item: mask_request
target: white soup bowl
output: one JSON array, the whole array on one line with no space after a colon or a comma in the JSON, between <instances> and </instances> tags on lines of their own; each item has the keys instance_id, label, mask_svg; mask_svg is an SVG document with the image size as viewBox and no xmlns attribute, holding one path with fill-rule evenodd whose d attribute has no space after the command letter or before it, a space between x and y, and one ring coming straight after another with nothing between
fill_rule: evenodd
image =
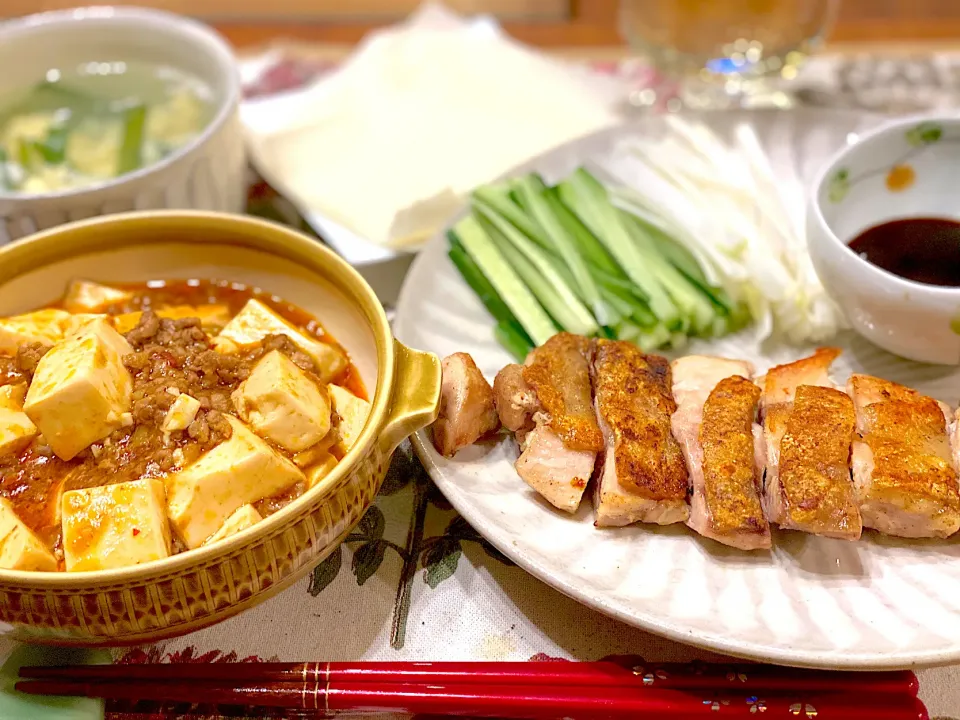
<instances>
[{"instance_id":1,"label":"white soup bowl","mask_svg":"<svg viewBox=\"0 0 960 720\"><path fill-rule=\"evenodd\" d=\"M247 169L243 134L238 111L241 93L238 65L228 44L213 29L191 19L166 12L138 8L88 7L42 13L0 23L0 112L47 75L48 70L102 60L137 60L173 68L198 78L210 88L214 110L212 120L196 138L161 161L101 183L42 194L0 192L0 244L74 220L133 210L186 209L240 213L245 206Z\"/></svg>"}]
</instances>

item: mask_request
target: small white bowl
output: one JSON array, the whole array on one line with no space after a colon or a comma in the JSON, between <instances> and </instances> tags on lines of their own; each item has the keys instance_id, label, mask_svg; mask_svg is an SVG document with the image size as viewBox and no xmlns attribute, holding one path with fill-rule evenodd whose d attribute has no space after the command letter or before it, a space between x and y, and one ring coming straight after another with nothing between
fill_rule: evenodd
<instances>
[{"instance_id":1,"label":"small white bowl","mask_svg":"<svg viewBox=\"0 0 960 720\"><path fill-rule=\"evenodd\" d=\"M868 262L846 246L865 229L899 218L928 217L960 220L960 196L957 191L957 173L960 166L960 117L914 117L893 122L859 138L838 152L819 175L809 203L807 225L808 244L814 266L825 288L844 311L855 330L875 344L905 358L923 362L960 365L960 288L935 286L904 279Z\"/></svg>"},{"instance_id":2,"label":"small white bowl","mask_svg":"<svg viewBox=\"0 0 960 720\"><path fill-rule=\"evenodd\" d=\"M246 162L244 141L238 111L241 93L237 62L227 42L212 29L191 19L164 12L137 8L91 7L37 14L0 24L0 112L4 109L4 101L45 78L48 69L98 60L137 59L166 65L196 76L211 88L216 108L212 121L197 138L162 161L102 183L69 190L34 195L0 192L0 244L70 221L130 210L181 209L242 212L246 199Z\"/></svg>"}]
</instances>

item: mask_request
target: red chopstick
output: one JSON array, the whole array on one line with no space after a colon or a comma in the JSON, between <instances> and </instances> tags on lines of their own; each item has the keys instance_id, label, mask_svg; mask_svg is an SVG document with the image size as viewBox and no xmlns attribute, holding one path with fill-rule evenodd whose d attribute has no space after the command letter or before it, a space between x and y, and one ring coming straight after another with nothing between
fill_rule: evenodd
<instances>
[{"instance_id":1,"label":"red chopstick","mask_svg":"<svg viewBox=\"0 0 960 720\"><path fill-rule=\"evenodd\" d=\"M634 687L639 686L678 690L747 690L751 693L818 693L843 692L867 695L888 694L916 695L919 687L916 676L910 671L848 673L834 671L798 670L767 665L671 664L648 664L637 658L619 658L615 661L585 662L417 662L195 664L102 665L62 667L52 666L21 667L21 678L101 681L122 680L173 681L277 682L336 683L415 683L433 685L454 683L460 685L482 684L544 686Z\"/></svg>"},{"instance_id":2,"label":"red chopstick","mask_svg":"<svg viewBox=\"0 0 960 720\"><path fill-rule=\"evenodd\" d=\"M919 699L907 694L872 696L855 693L772 695L768 697L731 692L663 690L642 686L594 688L582 686L559 686L423 684L332 683L327 687L317 679L314 685L281 682L271 684L230 686L219 680L179 681L113 680L109 681L33 680L17 682L18 691L37 694L100 697L118 700L230 705L247 705L303 709L321 714L331 712L395 712L538 720L561 717L583 720L695 720L717 716L757 720L758 712L767 720L928 720L928 714Z\"/></svg>"}]
</instances>

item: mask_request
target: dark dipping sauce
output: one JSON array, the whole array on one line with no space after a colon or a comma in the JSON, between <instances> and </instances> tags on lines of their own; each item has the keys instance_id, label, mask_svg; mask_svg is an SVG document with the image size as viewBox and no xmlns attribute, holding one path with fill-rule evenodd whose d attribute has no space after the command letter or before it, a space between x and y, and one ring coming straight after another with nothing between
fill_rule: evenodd
<instances>
[{"instance_id":1,"label":"dark dipping sauce","mask_svg":"<svg viewBox=\"0 0 960 720\"><path fill-rule=\"evenodd\" d=\"M849 243L849 248L872 264L905 279L925 284L960 288L960 222L939 218L905 218L887 222L867 229Z\"/></svg>"}]
</instances>

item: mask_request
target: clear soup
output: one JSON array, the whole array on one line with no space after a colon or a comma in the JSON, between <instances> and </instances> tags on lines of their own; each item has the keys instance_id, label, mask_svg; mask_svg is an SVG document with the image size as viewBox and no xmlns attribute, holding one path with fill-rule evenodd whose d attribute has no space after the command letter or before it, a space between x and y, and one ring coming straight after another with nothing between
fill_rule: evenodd
<instances>
[{"instance_id":1,"label":"clear soup","mask_svg":"<svg viewBox=\"0 0 960 720\"><path fill-rule=\"evenodd\" d=\"M215 109L211 89L202 81L175 68L136 61L91 61L72 68L53 68L47 71L45 79L12 99L0 112L0 190L29 194L51 193L101 183L160 161L193 140L211 120Z\"/></svg>"}]
</instances>

